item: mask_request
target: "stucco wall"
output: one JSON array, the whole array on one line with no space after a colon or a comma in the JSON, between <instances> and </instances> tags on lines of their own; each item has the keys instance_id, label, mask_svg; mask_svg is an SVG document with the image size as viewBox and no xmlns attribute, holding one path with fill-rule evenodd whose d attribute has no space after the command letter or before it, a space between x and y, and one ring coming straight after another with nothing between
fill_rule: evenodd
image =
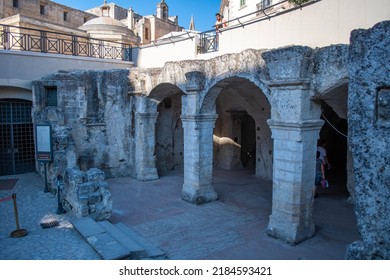
<instances>
[{"instance_id":1,"label":"stucco wall","mask_svg":"<svg viewBox=\"0 0 390 280\"><path fill-rule=\"evenodd\" d=\"M190 39L173 44L159 45L152 45L148 47L134 48L133 51L133 60L135 64L139 67L145 68L158 67L162 67L168 61L178 61L185 60L196 59L197 48L197 44L198 40L194 37L193 40Z\"/></svg>"},{"instance_id":2,"label":"stucco wall","mask_svg":"<svg viewBox=\"0 0 390 280\"><path fill-rule=\"evenodd\" d=\"M110 69L118 69L131 68L133 64L130 62L125 62L118 60L111 60L87 58L71 56L38 53L18 51L6 51L0 50L0 64L2 69L7 69L7 71L0 71L0 86L13 86L31 89L31 84L33 80L37 80L60 70L81 69L87 70Z\"/></svg>"},{"instance_id":3,"label":"stucco wall","mask_svg":"<svg viewBox=\"0 0 390 280\"><path fill-rule=\"evenodd\" d=\"M377 22L390 19L390 0L379 0L375 1L363 0L324 0L286 14L267 20L240 28L224 31L220 37L220 49L219 53L225 53L238 52L245 48L254 48L258 49L267 48L276 48L289 45L301 45L313 47L318 47L327 46L333 44L345 44L349 43L350 32L354 29L361 28L368 28L372 26ZM232 22L229 27L240 24Z\"/></svg>"}]
</instances>

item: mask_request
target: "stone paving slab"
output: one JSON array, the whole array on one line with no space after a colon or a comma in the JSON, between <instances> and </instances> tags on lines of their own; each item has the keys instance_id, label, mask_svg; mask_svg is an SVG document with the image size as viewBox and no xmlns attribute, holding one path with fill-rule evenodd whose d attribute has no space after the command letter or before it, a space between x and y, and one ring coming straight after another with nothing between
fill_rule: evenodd
<instances>
[{"instance_id":1,"label":"stone paving slab","mask_svg":"<svg viewBox=\"0 0 390 280\"><path fill-rule=\"evenodd\" d=\"M139 244L128 236L115 225L114 225L108 221L101 221L97 223L101 226L101 227L105 229L108 234L109 234L118 242L123 246L128 249L131 255L131 259L141 259L146 257L147 255L146 250Z\"/></svg>"},{"instance_id":2,"label":"stone paving slab","mask_svg":"<svg viewBox=\"0 0 390 280\"><path fill-rule=\"evenodd\" d=\"M77 219L72 221L75 229L94 249L104 260L108 260L123 259L131 257L131 251L121 244L100 225L96 222L90 218L83 218L81 219Z\"/></svg>"},{"instance_id":3,"label":"stone paving slab","mask_svg":"<svg viewBox=\"0 0 390 280\"><path fill-rule=\"evenodd\" d=\"M347 198L329 193L322 194L315 200L314 213L316 228L316 236L295 246L291 246L282 241L268 237L265 232L271 211L272 191L272 184L259 179L245 172L219 171L213 179L216 190L220 197L217 202L201 205L194 205L183 201L180 196L183 182L182 172L171 173L158 180L149 182L140 182L130 178L114 178L108 180L112 194L114 205L112 222L124 224L140 234L154 245L162 249L169 259L258 259L270 259L281 260L294 259L319 260L344 259L346 245L360 238L356 226L356 219L353 213L353 206L347 202ZM57 197L51 193L44 193L44 183L35 172L12 176L4 176L0 178L20 178L12 191L0 190L0 198L10 196L14 191L17 195L20 227L28 230L28 236L21 238L12 238L8 235L15 229L12 201L0 202L0 260L97 260L102 259L92 248L74 229L67 214L57 215ZM53 228L43 229L39 223L53 219L59 220L59 226Z\"/></svg>"},{"instance_id":4,"label":"stone paving slab","mask_svg":"<svg viewBox=\"0 0 390 280\"><path fill-rule=\"evenodd\" d=\"M165 253L160 249L147 240L135 231L122 223L119 223L115 226L128 236L134 240L142 246L146 250L148 258L157 259L165 258Z\"/></svg>"}]
</instances>

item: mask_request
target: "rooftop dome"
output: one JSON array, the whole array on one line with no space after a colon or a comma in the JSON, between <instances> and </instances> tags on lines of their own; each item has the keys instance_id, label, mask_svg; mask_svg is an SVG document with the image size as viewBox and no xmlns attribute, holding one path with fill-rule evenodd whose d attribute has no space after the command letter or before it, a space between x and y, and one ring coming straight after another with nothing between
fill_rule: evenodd
<instances>
[{"instance_id":1,"label":"rooftop dome","mask_svg":"<svg viewBox=\"0 0 390 280\"><path fill-rule=\"evenodd\" d=\"M126 25L115 19L110 17L96 17L98 18L94 18L84 23L82 26L99 25L108 25L120 27L125 27L126 29Z\"/></svg>"},{"instance_id":2,"label":"rooftop dome","mask_svg":"<svg viewBox=\"0 0 390 280\"><path fill-rule=\"evenodd\" d=\"M109 40L118 42L135 43L137 42L137 38L132 30L127 27L126 25L115 19L107 16L103 16L101 17L94 18L81 25L79 29L86 31L91 37L104 40Z\"/></svg>"}]
</instances>

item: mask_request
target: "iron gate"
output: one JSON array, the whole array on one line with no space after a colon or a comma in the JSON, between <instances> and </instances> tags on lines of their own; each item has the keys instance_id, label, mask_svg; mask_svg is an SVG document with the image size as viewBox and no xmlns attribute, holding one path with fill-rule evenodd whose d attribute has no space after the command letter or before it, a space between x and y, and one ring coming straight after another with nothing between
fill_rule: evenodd
<instances>
[{"instance_id":1,"label":"iron gate","mask_svg":"<svg viewBox=\"0 0 390 280\"><path fill-rule=\"evenodd\" d=\"M35 151L34 144L33 127L31 115L31 110L32 102L20 100L0 100L0 175L18 174L33 171L35 170Z\"/></svg>"}]
</instances>

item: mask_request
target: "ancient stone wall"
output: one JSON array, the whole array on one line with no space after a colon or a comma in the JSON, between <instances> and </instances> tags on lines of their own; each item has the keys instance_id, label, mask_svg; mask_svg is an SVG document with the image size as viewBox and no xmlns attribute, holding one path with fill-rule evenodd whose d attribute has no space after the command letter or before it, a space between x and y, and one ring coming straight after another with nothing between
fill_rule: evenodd
<instances>
[{"instance_id":1,"label":"ancient stone wall","mask_svg":"<svg viewBox=\"0 0 390 280\"><path fill-rule=\"evenodd\" d=\"M274 187L272 213L267 233L293 244L311 237L315 232L313 216L314 194L315 152L319 132L323 124L321 117L321 102L334 103L341 102L349 93L349 142L352 154L356 183L356 210L362 241L351 245L346 258L388 258L389 229L389 191L385 184L389 178L388 161L388 137L389 119L388 100L390 84L388 72L389 23L383 23L368 31L356 31L352 37L352 45L348 51L345 46L333 46L316 50L298 46L268 51L249 50L239 54L226 55L206 61L186 61L167 63L163 68L102 71L78 71L57 73L34 84L34 122L53 124L55 138L57 167L51 167L52 173L62 173L66 166L78 166L83 173L93 167L101 168L108 177L130 175L140 180L157 179L156 156L156 131L163 128L158 121L159 113L166 114L161 108L163 101L176 96L173 113L175 117L166 115L165 124L178 121L179 113L183 128L184 157L184 181L182 198L191 202L205 202L217 199L218 195L213 189L212 180L213 160L227 160L238 151L225 151L213 156L213 136L226 137L233 141L240 136L242 120L248 114L254 119L256 129L255 136L257 141L263 138L267 141L256 148L256 157L268 154L266 164L262 169L266 173L271 170ZM58 91L58 106L47 106L46 89L55 86ZM236 165L232 160L228 165ZM256 174L263 176L257 169Z\"/></svg>"},{"instance_id":2,"label":"ancient stone wall","mask_svg":"<svg viewBox=\"0 0 390 280\"><path fill-rule=\"evenodd\" d=\"M390 136L390 47L390 21L377 24L369 30L357 30L352 32L348 63L349 77L348 118L349 126L349 143L353 157L353 161L356 189L356 199L355 210L358 223L358 227L362 240L355 242L348 247L346 259L390 259L390 190L389 186L390 176L390 154L389 150Z\"/></svg>"},{"instance_id":3,"label":"ancient stone wall","mask_svg":"<svg viewBox=\"0 0 390 280\"><path fill-rule=\"evenodd\" d=\"M132 175L134 170L134 144L133 140L134 131L132 127L133 117L133 98L129 97L128 70L113 70L111 71L78 71L68 72L64 71L47 77L39 81L34 82L34 94L35 105L33 109L34 124L51 124L54 131L62 131L56 136L56 141L63 138L72 143L61 149L61 145L54 145L54 154L68 154L70 149L74 155L65 158L67 168L78 166L83 172L93 167L100 168L108 177ZM57 92L57 106L47 106L47 88L55 88ZM60 137L66 129L69 135ZM54 178L58 174L53 174Z\"/></svg>"},{"instance_id":4,"label":"ancient stone wall","mask_svg":"<svg viewBox=\"0 0 390 280\"><path fill-rule=\"evenodd\" d=\"M63 204L64 209L68 212L79 218L86 217L90 217L96 220L105 220L111 218L112 210L112 202L111 193L107 182L105 182L105 173L95 167L85 172L81 171L76 168L68 168L65 177L65 184L62 192Z\"/></svg>"}]
</instances>

